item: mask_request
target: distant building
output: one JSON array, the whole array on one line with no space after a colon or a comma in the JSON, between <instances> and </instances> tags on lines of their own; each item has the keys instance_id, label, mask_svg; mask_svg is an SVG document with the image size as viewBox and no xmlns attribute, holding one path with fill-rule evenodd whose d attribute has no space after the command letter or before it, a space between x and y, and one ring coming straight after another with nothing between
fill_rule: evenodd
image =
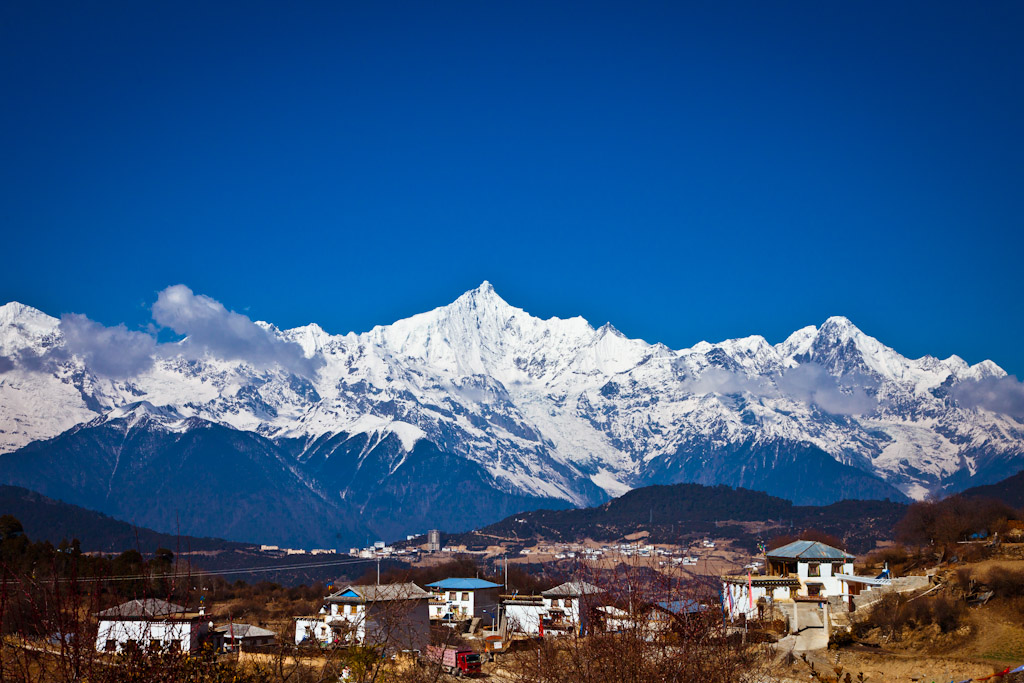
<instances>
[{"instance_id":1,"label":"distant building","mask_svg":"<svg viewBox=\"0 0 1024 683\"><path fill-rule=\"evenodd\" d=\"M499 595L500 585L486 580L474 578L451 578L426 585L435 594L430 603L430 619L445 621L457 621L475 618L481 618L486 623L496 623L498 619Z\"/></svg>"},{"instance_id":2,"label":"distant building","mask_svg":"<svg viewBox=\"0 0 1024 683\"><path fill-rule=\"evenodd\" d=\"M190 612L185 607L157 599L135 599L98 613L99 621L96 640L96 650L108 652L118 652L133 646L145 649L163 649L188 652L198 650L200 639L207 633L207 624L204 616L198 612Z\"/></svg>"},{"instance_id":3,"label":"distant building","mask_svg":"<svg viewBox=\"0 0 1024 683\"><path fill-rule=\"evenodd\" d=\"M427 552L437 552L441 550L440 531L436 529L432 529L428 531L427 538Z\"/></svg>"},{"instance_id":4,"label":"distant building","mask_svg":"<svg viewBox=\"0 0 1024 683\"><path fill-rule=\"evenodd\" d=\"M385 646L389 649L424 649L429 642L429 617L428 602L432 595L413 583L351 586L327 596L319 615L312 617L300 617L296 619L295 643L300 644L308 638L326 644L353 644Z\"/></svg>"}]
</instances>

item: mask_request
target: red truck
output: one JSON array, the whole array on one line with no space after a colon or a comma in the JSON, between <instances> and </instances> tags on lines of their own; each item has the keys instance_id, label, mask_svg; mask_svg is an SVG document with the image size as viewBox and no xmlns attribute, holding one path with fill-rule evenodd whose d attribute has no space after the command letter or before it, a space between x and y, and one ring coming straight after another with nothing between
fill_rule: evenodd
<instances>
[{"instance_id":1,"label":"red truck","mask_svg":"<svg viewBox=\"0 0 1024 683\"><path fill-rule=\"evenodd\" d=\"M452 647L431 645L426 648L426 661L438 663L445 672L457 676L481 674L481 656L470 650L462 650Z\"/></svg>"}]
</instances>

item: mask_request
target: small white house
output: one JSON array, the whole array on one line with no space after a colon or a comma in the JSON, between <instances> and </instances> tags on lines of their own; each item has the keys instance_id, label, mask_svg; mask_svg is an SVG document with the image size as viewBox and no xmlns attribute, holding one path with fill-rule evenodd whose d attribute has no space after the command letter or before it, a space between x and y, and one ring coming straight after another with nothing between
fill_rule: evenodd
<instances>
[{"instance_id":1,"label":"small white house","mask_svg":"<svg viewBox=\"0 0 1024 683\"><path fill-rule=\"evenodd\" d=\"M486 580L475 578L449 578L426 585L434 594L430 604L430 619L451 622L475 618L479 618L485 623L496 623L498 619L499 597L500 585Z\"/></svg>"},{"instance_id":2,"label":"small white house","mask_svg":"<svg viewBox=\"0 0 1024 683\"><path fill-rule=\"evenodd\" d=\"M189 612L185 607L157 599L136 599L103 611L98 614L99 619L95 649L106 652L119 652L132 645L144 649L164 649L188 652L198 650L200 639L207 633L207 624L203 615L198 612Z\"/></svg>"},{"instance_id":3,"label":"small white house","mask_svg":"<svg viewBox=\"0 0 1024 683\"><path fill-rule=\"evenodd\" d=\"M531 636L538 636L542 629L542 621L548 614L543 598L536 596L513 596L505 599L502 604L505 622L509 632L523 634Z\"/></svg>"},{"instance_id":4,"label":"small white house","mask_svg":"<svg viewBox=\"0 0 1024 683\"><path fill-rule=\"evenodd\" d=\"M570 581L541 593L547 617L542 624L545 629L553 631L568 631L577 629L581 626L586 627L588 623L591 609L596 608L601 602L599 597L605 593L603 589L583 581Z\"/></svg>"},{"instance_id":5,"label":"small white house","mask_svg":"<svg viewBox=\"0 0 1024 683\"><path fill-rule=\"evenodd\" d=\"M349 644L380 645L395 649L423 649L429 642L429 623L428 602L432 595L413 583L399 583L382 585L350 586L327 597L319 615L315 617L300 617L296 619L296 645L308 639L325 644L345 645Z\"/></svg>"}]
</instances>

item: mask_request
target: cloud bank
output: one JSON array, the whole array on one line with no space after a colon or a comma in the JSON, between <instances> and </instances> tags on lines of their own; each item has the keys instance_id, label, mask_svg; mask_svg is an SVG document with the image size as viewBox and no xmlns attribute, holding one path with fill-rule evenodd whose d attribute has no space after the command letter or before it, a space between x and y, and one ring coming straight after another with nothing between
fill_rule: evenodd
<instances>
[{"instance_id":1,"label":"cloud bank","mask_svg":"<svg viewBox=\"0 0 1024 683\"><path fill-rule=\"evenodd\" d=\"M39 354L28 351L19 352L12 358L0 356L0 375L17 367L30 371L54 371L57 364L75 357L81 358L92 372L113 379L127 379L149 370L158 358L181 356L188 358L213 358L242 361L260 369L282 368L297 375L312 376L323 362L321 358L307 359L301 346L281 339L246 316L229 310L212 298L194 293L184 285L175 285L162 290L152 308L152 317L157 324L186 337L181 342L160 344L152 332L133 331L122 325L107 327L81 314L63 315L58 326L65 344Z\"/></svg>"},{"instance_id":2,"label":"cloud bank","mask_svg":"<svg viewBox=\"0 0 1024 683\"><path fill-rule=\"evenodd\" d=\"M1019 420L1024 420L1024 384L1013 375L1001 377L988 377L978 380L965 380L952 387L951 394L962 407L983 409L1011 416Z\"/></svg>"},{"instance_id":3,"label":"cloud bank","mask_svg":"<svg viewBox=\"0 0 1024 683\"><path fill-rule=\"evenodd\" d=\"M277 365L296 374L312 375L323 362L321 358L311 359L305 357L303 349L296 343L282 340L244 315L228 310L220 303L206 295L197 295L185 285L174 285L160 292L152 311L156 323L186 337L182 342L174 346L174 353L192 357L210 356L226 360L241 360L263 369Z\"/></svg>"},{"instance_id":4,"label":"cloud bank","mask_svg":"<svg viewBox=\"0 0 1024 683\"><path fill-rule=\"evenodd\" d=\"M825 412L841 415L861 415L872 412L878 405L877 399L870 395L867 390L878 386L877 381L864 375L853 375L840 379L831 375L821 366L815 363L806 363L769 378L748 376L743 373L714 367L706 369L699 377L683 381L684 389L696 394L724 394L747 393L759 398L785 398L801 403L817 406Z\"/></svg>"},{"instance_id":5,"label":"cloud bank","mask_svg":"<svg viewBox=\"0 0 1024 683\"><path fill-rule=\"evenodd\" d=\"M117 379L134 376L149 369L153 365L157 343L150 334L128 330L123 324L112 327L106 327L80 314L63 315L59 326L65 340L65 349L68 353L81 357L90 369L98 374Z\"/></svg>"}]
</instances>

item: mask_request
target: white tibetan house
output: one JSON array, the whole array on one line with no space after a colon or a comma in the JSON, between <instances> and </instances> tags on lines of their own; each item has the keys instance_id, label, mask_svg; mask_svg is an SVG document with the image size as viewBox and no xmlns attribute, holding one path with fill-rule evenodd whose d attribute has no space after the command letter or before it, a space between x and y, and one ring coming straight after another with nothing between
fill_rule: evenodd
<instances>
[{"instance_id":1,"label":"white tibetan house","mask_svg":"<svg viewBox=\"0 0 1024 683\"><path fill-rule=\"evenodd\" d=\"M330 645L366 645L383 647L390 650L423 649L429 642L429 620L428 605L431 595L413 582L381 585L353 585L328 596L319 615L312 617L300 617L296 619L295 644L310 640Z\"/></svg>"},{"instance_id":2,"label":"white tibetan house","mask_svg":"<svg viewBox=\"0 0 1024 683\"><path fill-rule=\"evenodd\" d=\"M832 597L849 595L848 577L853 575L853 556L841 550L817 541L798 540L770 551L766 553L767 566L765 575L748 574L722 577L722 592L723 608L730 618L758 618L765 606L773 603L792 602L800 600L819 601Z\"/></svg>"},{"instance_id":3,"label":"white tibetan house","mask_svg":"<svg viewBox=\"0 0 1024 683\"><path fill-rule=\"evenodd\" d=\"M158 599L136 599L97 613L99 618L96 641L96 650L106 652L120 652L130 647L138 647L144 650L165 650L187 652L198 651L201 639L207 634L207 622L201 612L191 612L182 606Z\"/></svg>"},{"instance_id":4,"label":"white tibetan house","mask_svg":"<svg viewBox=\"0 0 1024 683\"><path fill-rule=\"evenodd\" d=\"M606 593L603 589L583 581L571 581L542 592L540 596L514 596L503 600L504 620L511 632L523 634L533 637L558 635L589 630L591 613L604 603L602 596Z\"/></svg>"}]
</instances>

